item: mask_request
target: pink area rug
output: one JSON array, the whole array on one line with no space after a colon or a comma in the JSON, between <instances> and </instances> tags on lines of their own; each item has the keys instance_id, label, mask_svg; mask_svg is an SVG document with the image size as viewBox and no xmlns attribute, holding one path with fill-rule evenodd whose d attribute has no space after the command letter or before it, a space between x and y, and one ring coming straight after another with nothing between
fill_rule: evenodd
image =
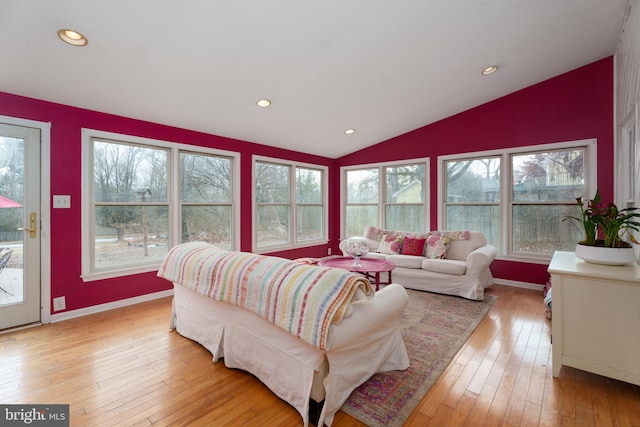
<instances>
[{"instance_id":1,"label":"pink area rug","mask_svg":"<svg viewBox=\"0 0 640 427\"><path fill-rule=\"evenodd\" d=\"M485 301L472 301L461 298L411 290L406 290L409 294L409 304L402 313L400 325L405 343L410 359L410 367L405 371L393 371L376 374L353 392L341 409L343 411L371 427L379 427L401 426L413 411L493 305L498 297L485 294Z\"/></svg>"}]
</instances>

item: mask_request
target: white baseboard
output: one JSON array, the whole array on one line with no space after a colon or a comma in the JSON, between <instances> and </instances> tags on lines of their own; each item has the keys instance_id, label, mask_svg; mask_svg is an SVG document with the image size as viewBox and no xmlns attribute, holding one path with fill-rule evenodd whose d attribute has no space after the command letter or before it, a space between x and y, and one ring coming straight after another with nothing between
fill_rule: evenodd
<instances>
[{"instance_id":1,"label":"white baseboard","mask_svg":"<svg viewBox=\"0 0 640 427\"><path fill-rule=\"evenodd\" d=\"M60 313L51 315L51 323L58 322L97 313L127 306L166 297L173 296L173 289L154 293L117 301L75 310ZM502 285L535 290L543 291L544 285L494 278L492 282Z\"/></svg>"},{"instance_id":2,"label":"white baseboard","mask_svg":"<svg viewBox=\"0 0 640 427\"><path fill-rule=\"evenodd\" d=\"M123 307L157 299L166 297L173 296L173 289L169 290L154 293L117 301L75 310L63 312L58 314L51 314L51 323L62 321L97 313Z\"/></svg>"},{"instance_id":3,"label":"white baseboard","mask_svg":"<svg viewBox=\"0 0 640 427\"><path fill-rule=\"evenodd\" d=\"M493 281L496 284L521 288L536 290L543 291L544 289L544 285L525 282L522 282L504 279L494 278Z\"/></svg>"}]
</instances>

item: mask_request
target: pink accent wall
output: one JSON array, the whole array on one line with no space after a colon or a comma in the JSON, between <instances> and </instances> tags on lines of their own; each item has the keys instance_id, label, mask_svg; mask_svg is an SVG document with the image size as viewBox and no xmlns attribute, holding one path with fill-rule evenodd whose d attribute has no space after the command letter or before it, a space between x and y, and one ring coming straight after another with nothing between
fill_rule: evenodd
<instances>
[{"instance_id":1,"label":"pink accent wall","mask_svg":"<svg viewBox=\"0 0 640 427\"><path fill-rule=\"evenodd\" d=\"M613 198L614 162L614 85L613 57L609 57L598 61L421 128L340 158L333 173L339 177L339 167L345 166L424 157L430 157L430 216L432 229L437 229L437 208L437 156L444 155L594 138L597 139L598 173L598 184L602 198L607 201ZM496 260L491 266L493 277L522 282L544 284L548 277L547 265ZM332 217L340 218L339 192L334 192ZM340 233L337 225L331 231ZM490 78L501 78L498 74ZM340 236L333 234L334 240Z\"/></svg>"},{"instance_id":2,"label":"pink accent wall","mask_svg":"<svg viewBox=\"0 0 640 427\"><path fill-rule=\"evenodd\" d=\"M51 209L51 297L65 296L68 311L169 289L171 284L152 273L85 283L80 277L81 265L81 127L233 151L241 153L241 233L240 250L251 251L252 225L251 156L255 154L329 166L329 244L302 249L273 253L288 258L325 256L329 247L337 254L340 235L340 166L422 157L431 157L431 228L437 228L437 155L592 138L598 139L598 181L602 197L609 200L613 194L613 58L607 58L438 122L335 160L277 148L62 105L0 92L0 115L9 116L51 123L51 173L50 194L71 194L72 209ZM496 260L492 266L494 277L518 281L543 284L547 277L546 265L519 263Z\"/></svg>"},{"instance_id":3,"label":"pink accent wall","mask_svg":"<svg viewBox=\"0 0 640 427\"><path fill-rule=\"evenodd\" d=\"M252 240L252 221L251 217L252 195L251 180L252 154L327 166L331 169L335 160L249 142L231 139L72 107L0 92L0 115L51 123L51 172L50 195L67 194L71 196L71 209L51 209L51 297L65 296L67 310L74 310L169 289L173 286L164 279L157 278L155 272L84 283L81 277L81 128L90 128L111 132L239 152L241 165L240 199L241 205L241 229L240 250L250 251ZM327 244L313 247L288 251L281 255L291 258L307 256L319 257L327 254Z\"/></svg>"}]
</instances>

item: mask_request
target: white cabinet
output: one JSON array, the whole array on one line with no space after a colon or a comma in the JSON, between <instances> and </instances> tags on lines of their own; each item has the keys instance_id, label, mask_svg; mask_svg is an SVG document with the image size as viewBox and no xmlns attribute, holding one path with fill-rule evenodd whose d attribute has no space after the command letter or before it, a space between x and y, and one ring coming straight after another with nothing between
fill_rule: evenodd
<instances>
[{"instance_id":1,"label":"white cabinet","mask_svg":"<svg viewBox=\"0 0 640 427\"><path fill-rule=\"evenodd\" d=\"M557 377L562 365L569 366L634 384L640 385L640 266L636 263L623 266L608 266L587 263L577 258L573 252L564 252L556 251L548 268L552 278L552 350L553 376Z\"/></svg>"}]
</instances>

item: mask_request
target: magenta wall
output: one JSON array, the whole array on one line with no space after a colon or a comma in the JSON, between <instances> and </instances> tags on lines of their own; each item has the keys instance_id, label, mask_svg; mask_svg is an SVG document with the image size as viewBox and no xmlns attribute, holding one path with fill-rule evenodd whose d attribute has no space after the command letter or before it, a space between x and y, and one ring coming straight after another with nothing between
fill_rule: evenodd
<instances>
[{"instance_id":1,"label":"magenta wall","mask_svg":"<svg viewBox=\"0 0 640 427\"><path fill-rule=\"evenodd\" d=\"M255 154L323 165L330 167L329 192L329 244L303 249L274 253L288 258L325 256L329 246L336 254L340 235L340 197L339 166L422 157L431 157L431 228L437 228L437 155L592 138L598 139L598 182L603 199L613 198L613 58L607 58L441 121L336 160L125 118L8 94L0 93L0 115L9 116L51 123L51 177L50 194L70 194L72 201L72 209L51 209L51 297L66 296L67 311L169 289L170 284L150 273L129 277L84 283L80 278L81 266L81 127L234 151L241 153L241 233L240 250L251 251L252 222L251 156ZM496 278L543 284L547 276L545 265L518 263L496 260L491 268Z\"/></svg>"},{"instance_id":2,"label":"magenta wall","mask_svg":"<svg viewBox=\"0 0 640 427\"><path fill-rule=\"evenodd\" d=\"M424 157L430 157L430 177L431 181L430 202L431 229L437 229L437 156L444 155L593 138L597 138L598 174L598 184L603 200L613 199L614 107L613 101L614 87L613 57L609 57L440 121L338 159L334 174L339 177L339 167L343 166ZM547 265L520 263L497 260L492 264L492 274L497 278L522 282L543 284L548 277ZM340 217L339 192L334 187L331 217ZM338 225L331 230L339 232Z\"/></svg>"},{"instance_id":3,"label":"magenta wall","mask_svg":"<svg viewBox=\"0 0 640 427\"><path fill-rule=\"evenodd\" d=\"M327 166L330 170L335 160L272 147L115 116L8 94L0 92L0 115L51 123L51 173L50 194L71 194L71 209L51 209L51 297L65 296L67 311L142 295L172 288L171 284L153 273L84 283L81 278L81 128L87 128L233 151L241 153L241 233L240 250L251 251L252 231L251 208L252 204L251 173L251 155L260 155ZM283 256L291 258L307 256L319 257L327 254L327 244L279 253Z\"/></svg>"}]
</instances>

